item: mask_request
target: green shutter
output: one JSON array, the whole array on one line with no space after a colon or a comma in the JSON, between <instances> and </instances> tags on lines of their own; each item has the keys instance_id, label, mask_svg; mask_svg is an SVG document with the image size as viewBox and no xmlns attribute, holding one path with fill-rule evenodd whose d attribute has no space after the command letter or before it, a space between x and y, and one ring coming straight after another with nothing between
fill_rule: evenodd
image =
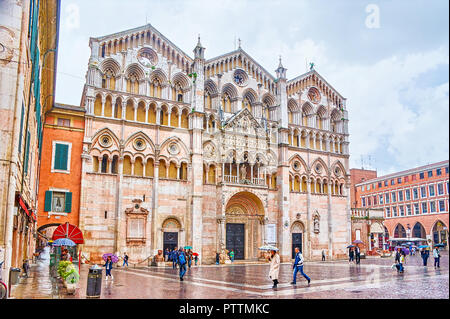
<instances>
[{"instance_id":1,"label":"green shutter","mask_svg":"<svg viewBox=\"0 0 450 319\"><path fill-rule=\"evenodd\" d=\"M29 151L30 137L30 133L31 132L27 131L26 138L25 159L23 168L24 170L26 176L28 173L28 169Z\"/></svg>"},{"instance_id":2,"label":"green shutter","mask_svg":"<svg viewBox=\"0 0 450 319\"><path fill-rule=\"evenodd\" d=\"M56 143L55 148L54 169L65 170L69 169L68 168L68 145L64 144L60 144Z\"/></svg>"},{"instance_id":3,"label":"green shutter","mask_svg":"<svg viewBox=\"0 0 450 319\"><path fill-rule=\"evenodd\" d=\"M46 212L51 211L52 205L52 191L46 191L45 194L44 211Z\"/></svg>"},{"instance_id":4,"label":"green shutter","mask_svg":"<svg viewBox=\"0 0 450 319\"><path fill-rule=\"evenodd\" d=\"M65 212L69 213L71 212L72 198L72 193L70 192L66 192L65 195Z\"/></svg>"},{"instance_id":5,"label":"green shutter","mask_svg":"<svg viewBox=\"0 0 450 319\"><path fill-rule=\"evenodd\" d=\"M21 153L22 139L23 124L24 118L24 105L22 102L22 107L21 120L20 124L19 141L18 151L19 155Z\"/></svg>"}]
</instances>

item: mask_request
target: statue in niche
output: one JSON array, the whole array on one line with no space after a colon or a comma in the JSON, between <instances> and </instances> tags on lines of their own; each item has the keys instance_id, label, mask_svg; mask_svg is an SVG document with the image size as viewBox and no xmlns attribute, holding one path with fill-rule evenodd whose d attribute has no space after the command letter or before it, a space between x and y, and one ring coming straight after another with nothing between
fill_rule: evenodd
<instances>
[{"instance_id":1,"label":"statue in niche","mask_svg":"<svg viewBox=\"0 0 450 319\"><path fill-rule=\"evenodd\" d=\"M319 233L320 232L319 228L320 228L319 222L319 218L316 216L314 219L314 231L315 233Z\"/></svg>"},{"instance_id":2,"label":"statue in niche","mask_svg":"<svg viewBox=\"0 0 450 319\"><path fill-rule=\"evenodd\" d=\"M240 171L241 175L241 179L243 180L246 179L247 174L247 170L245 165L244 163L241 167Z\"/></svg>"}]
</instances>

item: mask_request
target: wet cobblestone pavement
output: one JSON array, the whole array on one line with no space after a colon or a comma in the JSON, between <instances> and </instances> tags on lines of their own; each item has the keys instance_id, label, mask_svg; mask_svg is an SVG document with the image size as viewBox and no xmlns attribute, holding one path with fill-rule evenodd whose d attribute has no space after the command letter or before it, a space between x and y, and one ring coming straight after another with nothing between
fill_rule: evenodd
<instances>
[{"instance_id":1,"label":"wet cobblestone pavement","mask_svg":"<svg viewBox=\"0 0 450 319\"><path fill-rule=\"evenodd\" d=\"M273 298L309 298L332 299L338 298L387 299L395 298L408 299L449 299L449 257L447 252L442 252L441 267L436 270L433 266L433 258L429 259L427 267L423 267L420 256L408 256L405 271L402 275L391 269L393 258L370 258L361 260L361 265L350 264L346 261L306 262L304 271L312 280L309 288L305 279L298 275L296 286L291 285L292 277L292 264L281 264L278 289L272 290L272 281L268 278L269 264L242 264L193 267L187 271L183 282L179 282L178 271L169 267L163 268L151 267L131 268L113 268L114 281L106 281L103 272L102 290L101 299L139 299L148 298L181 299L216 298L223 299L248 298L252 299ZM18 299L43 298L86 299L87 276L89 265L82 265L80 282L74 295L69 295L58 279L53 279L49 274L48 260L42 260L32 266L30 278L20 278L20 283L12 287L12 297Z\"/></svg>"}]
</instances>

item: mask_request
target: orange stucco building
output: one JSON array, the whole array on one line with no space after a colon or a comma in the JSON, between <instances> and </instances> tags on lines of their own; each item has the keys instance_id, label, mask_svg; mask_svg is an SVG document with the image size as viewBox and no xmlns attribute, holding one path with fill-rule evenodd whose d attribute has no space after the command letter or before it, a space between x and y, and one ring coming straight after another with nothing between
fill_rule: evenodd
<instances>
[{"instance_id":1,"label":"orange stucco building","mask_svg":"<svg viewBox=\"0 0 450 319\"><path fill-rule=\"evenodd\" d=\"M78 227L79 221L79 203L81 183L81 160L82 146L84 131L84 109L76 106L59 104L55 104L46 117L43 134L42 155L39 180L39 192L38 225L38 233L42 239L50 239L56 226L67 222Z\"/></svg>"}]
</instances>

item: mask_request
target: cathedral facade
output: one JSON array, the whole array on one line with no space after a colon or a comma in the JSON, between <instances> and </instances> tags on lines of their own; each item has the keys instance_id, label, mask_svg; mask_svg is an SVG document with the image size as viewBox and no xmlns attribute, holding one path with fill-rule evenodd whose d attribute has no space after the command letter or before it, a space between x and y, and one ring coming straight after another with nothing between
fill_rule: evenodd
<instances>
[{"instance_id":1,"label":"cathedral facade","mask_svg":"<svg viewBox=\"0 0 450 319\"><path fill-rule=\"evenodd\" d=\"M81 104L86 110L82 156L79 226L84 235L83 254L96 262L105 252L126 253L135 261L141 261L163 249L191 245L204 264L214 263L216 252L234 249L236 259L257 260L261 256L258 248L266 243L278 246L283 261L291 260L294 247L299 246L307 259L319 259L323 250L330 259L344 257L350 237L349 160L346 100L312 68L309 72L289 80L280 59L275 76L268 72L241 48L208 60L199 39L191 58L152 26L148 24L135 29L90 39L91 54Z\"/></svg>"}]
</instances>

